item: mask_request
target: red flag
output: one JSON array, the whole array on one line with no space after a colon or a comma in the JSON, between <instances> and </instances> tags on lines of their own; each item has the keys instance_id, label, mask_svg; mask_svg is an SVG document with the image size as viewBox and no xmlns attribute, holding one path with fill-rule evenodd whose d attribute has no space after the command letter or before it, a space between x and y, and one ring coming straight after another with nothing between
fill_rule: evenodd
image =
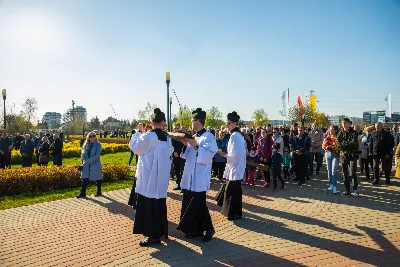
<instances>
[{"instance_id":1,"label":"red flag","mask_svg":"<svg viewBox=\"0 0 400 267\"><path fill-rule=\"evenodd\" d=\"M302 119L304 115L303 97L302 94L300 94L297 99L297 101L300 111L300 115Z\"/></svg>"}]
</instances>

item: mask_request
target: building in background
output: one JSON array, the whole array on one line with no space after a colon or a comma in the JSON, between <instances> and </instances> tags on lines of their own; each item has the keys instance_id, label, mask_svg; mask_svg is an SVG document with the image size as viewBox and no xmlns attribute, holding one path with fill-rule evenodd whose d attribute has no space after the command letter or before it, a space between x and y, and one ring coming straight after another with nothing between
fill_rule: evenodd
<instances>
[{"instance_id":1,"label":"building in background","mask_svg":"<svg viewBox=\"0 0 400 267\"><path fill-rule=\"evenodd\" d=\"M386 114L386 112L384 111L367 111L363 113L363 119L364 123L369 124L374 124L378 122L387 123L391 123L400 122L400 112L392 112L392 114Z\"/></svg>"},{"instance_id":2,"label":"building in background","mask_svg":"<svg viewBox=\"0 0 400 267\"><path fill-rule=\"evenodd\" d=\"M107 119L102 122L102 124L105 130L114 130L119 128L120 126L120 121L112 117L108 117Z\"/></svg>"},{"instance_id":3,"label":"building in background","mask_svg":"<svg viewBox=\"0 0 400 267\"><path fill-rule=\"evenodd\" d=\"M87 117L87 113L86 108L85 108L82 106L77 106L73 109L71 108L67 110L67 112L64 119L66 121L70 121L73 119L77 119L81 120L86 121Z\"/></svg>"},{"instance_id":4,"label":"building in background","mask_svg":"<svg viewBox=\"0 0 400 267\"><path fill-rule=\"evenodd\" d=\"M59 128L61 124L61 114L57 112L47 112L43 115L42 120L42 124L46 124L48 127L53 129L55 128Z\"/></svg>"}]
</instances>

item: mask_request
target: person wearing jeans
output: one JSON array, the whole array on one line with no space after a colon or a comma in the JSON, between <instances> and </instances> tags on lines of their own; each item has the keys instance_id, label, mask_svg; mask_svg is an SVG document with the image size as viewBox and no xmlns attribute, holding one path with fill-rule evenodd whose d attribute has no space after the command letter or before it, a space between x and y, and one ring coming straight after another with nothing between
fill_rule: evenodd
<instances>
[{"instance_id":1,"label":"person wearing jeans","mask_svg":"<svg viewBox=\"0 0 400 267\"><path fill-rule=\"evenodd\" d=\"M328 190L333 192L333 194L337 194L337 172L339 165L340 158L337 143L337 137L338 127L333 125L331 125L329 131L329 135L325 138L323 143L322 146L325 152L325 155L327 167L329 182L329 186Z\"/></svg>"},{"instance_id":2,"label":"person wearing jeans","mask_svg":"<svg viewBox=\"0 0 400 267\"><path fill-rule=\"evenodd\" d=\"M340 156L342 160L342 164L343 172L345 179L345 186L346 192L343 193L343 195L351 195L350 187L351 181L353 184L353 196L359 196L358 191L357 168L357 161L359 157L359 152L358 133L350 127L350 120L347 118L343 118L342 122L343 130L339 132L337 140L338 146L340 152ZM351 172L351 177L349 171L349 167Z\"/></svg>"}]
</instances>

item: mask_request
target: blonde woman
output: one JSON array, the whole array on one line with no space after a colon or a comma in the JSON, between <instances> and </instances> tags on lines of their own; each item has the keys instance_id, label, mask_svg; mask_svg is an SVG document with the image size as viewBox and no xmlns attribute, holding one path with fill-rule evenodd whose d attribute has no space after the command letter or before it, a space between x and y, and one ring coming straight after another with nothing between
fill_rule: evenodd
<instances>
[{"instance_id":1,"label":"blonde woman","mask_svg":"<svg viewBox=\"0 0 400 267\"><path fill-rule=\"evenodd\" d=\"M103 177L102 172L102 166L100 161L100 157L102 149L101 145L98 141L96 137L96 132L90 132L86 137L86 139L83 145L82 154L82 169L81 171L82 187L81 191L77 198L82 198L86 197L86 189L90 181L96 181L97 188L97 192L95 196L102 196L101 189L101 185Z\"/></svg>"}]
</instances>

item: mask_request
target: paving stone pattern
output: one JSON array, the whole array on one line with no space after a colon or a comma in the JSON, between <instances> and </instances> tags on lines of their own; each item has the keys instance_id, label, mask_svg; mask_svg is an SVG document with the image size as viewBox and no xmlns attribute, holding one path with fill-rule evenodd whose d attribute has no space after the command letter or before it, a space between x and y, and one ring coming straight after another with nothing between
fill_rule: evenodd
<instances>
[{"instance_id":1,"label":"paving stone pattern","mask_svg":"<svg viewBox=\"0 0 400 267\"><path fill-rule=\"evenodd\" d=\"M211 189L208 194L208 204L216 231L215 239L208 243L202 243L200 239L185 239L182 232L176 230L179 219L182 194L171 189L176 185L171 180L167 202L170 239L153 248L141 248L137 243L144 237L132 234L134 210L126 205L131 189L112 191L99 198L92 196L82 200L68 199L0 211L0 266L199 266L400 266L400 255L399 251L400 239L400 183L395 179L389 187L380 186L372 187L364 180L359 187L360 197L333 195L327 189L326 173L321 173L318 177L314 176L301 188L294 182L289 182L285 190L273 194L271 188L266 189L261 187L261 180L254 188L243 188L243 199L244 219L232 222L228 221L219 213L220 209L213 200L221 183L213 180ZM338 190L344 190L342 183Z\"/></svg>"}]
</instances>

